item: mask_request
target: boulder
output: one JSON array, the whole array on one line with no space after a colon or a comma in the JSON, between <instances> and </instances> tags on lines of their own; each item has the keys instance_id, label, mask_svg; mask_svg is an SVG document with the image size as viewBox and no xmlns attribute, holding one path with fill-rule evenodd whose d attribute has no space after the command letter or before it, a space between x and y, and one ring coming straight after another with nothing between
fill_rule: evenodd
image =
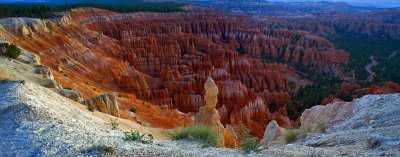
<instances>
[{"instance_id":1,"label":"boulder","mask_svg":"<svg viewBox=\"0 0 400 157\"><path fill-rule=\"evenodd\" d=\"M50 68L47 67L42 65L37 65L36 64L34 73L37 74L41 74L43 77L44 78L54 79L54 77L50 69Z\"/></svg>"},{"instance_id":2,"label":"boulder","mask_svg":"<svg viewBox=\"0 0 400 157\"><path fill-rule=\"evenodd\" d=\"M113 94L104 94L84 101L81 103L87 106L92 106L95 110L108 114L118 117L120 116L119 111L118 102L116 96Z\"/></svg>"},{"instance_id":3,"label":"boulder","mask_svg":"<svg viewBox=\"0 0 400 157\"><path fill-rule=\"evenodd\" d=\"M379 135L374 135L374 136L368 139L367 142L367 146L368 148L372 148L379 147L379 146L384 144L387 143L391 142L395 144L398 143L400 143L400 138L396 137L387 137Z\"/></svg>"},{"instance_id":4,"label":"boulder","mask_svg":"<svg viewBox=\"0 0 400 157\"><path fill-rule=\"evenodd\" d=\"M38 82L41 86L48 88L55 88L62 89L62 85L61 87L60 83L53 79L47 78L42 78L44 79L39 79Z\"/></svg>"},{"instance_id":5,"label":"boulder","mask_svg":"<svg viewBox=\"0 0 400 157\"><path fill-rule=\"evenodd\" d=\"M284 128L280 127L276 121L274 120L267 125L266 131L265 129L263 140L262 138L261 142L266 146L269 146L283 144L281 138L282 134L284 130Z\"/></svg>"},{"instance_id":6,"label":"boulder","mask_svg":"<svg viewBox=\"0 0 400 157\"><path fill-rule=\"evenodd\" d=\"M57 93L61 95L77 102L82 102L84 100L81 95L81 93L73 90L64 89L60 89L54 88L52 90Z\"/></svg>"},{"instance_id":7,"label":"boulder","mask_svg":"<svg viewBox=\"0 0 400 157\"><path fill-rule=\"evenodd\" d=\"M42 65L42 63L40 57L36 54L29 52L25 50L20 47L19 47L21 50L21 55L16 59L24 63L34 65Z\"/></svg>"},{"instance_id":8,"label":"boulder","mask_svg":"<svg viewBox=\"0 0 400 157\"><path fill-rule=\"evenodd\" d=\"M328 128L330 126L341 123L351 117L353 108L353 104L348 102L335 102L337 103L332 103L325 106L319 105L306 110L303 112L301 118L300 116L301 127L312 132L317 132L324 131L324 128Z\"/></svg>"}]
</instances>

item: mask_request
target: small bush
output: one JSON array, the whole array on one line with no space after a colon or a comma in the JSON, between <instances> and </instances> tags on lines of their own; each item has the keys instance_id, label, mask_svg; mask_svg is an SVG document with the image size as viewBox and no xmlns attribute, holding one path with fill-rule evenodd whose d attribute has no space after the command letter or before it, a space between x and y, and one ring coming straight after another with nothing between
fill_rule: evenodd
<instances>
[{"instance_id":1,"label":"small bush","mask_svg":"<svg viewBox=\"0 0 400 157\"><path fill-rule=\"evenodd\" d=\"M262 145L258 139L258 138L250 136L245 136L247 137L244 137L241 146L240 144L240 149L246 153L255 152L260 152L262 147Z\"/></svg>"},{"instance_id":2,"label":"small bush","mask_svg":"<svg viewBox=\"0 0 400 157\"><path fill-rule=\"evenodd\" d=\"M286 144L296 141L299 138L304 138L308 132L303 129L286 129L283 133L283 139Z\"/></svg>"},{"instance_id":3,"label":"small bush","mask_svg":"<svg viewBox=\"0 0 400 157\"><path fill-rule=\"evenodd\" d=\"M245 153L256 152L260 152L262 149L262 145L259 140L259 139L251 135L250 136L249 129L242 124L240 124L242 135L241 139L240 150L244 151Z\"/></svg>"},{"instance_id":4,"label":"small bush","mask_svg":"<svg viewBox=\"0 0 400 157\"><path fill-rule=\"evenodd\" d=\"M137 131L133 132L128 133L130 132L125 132L125 139L123 140L128 141L139 141L143 139L145 135L143 134L141 134Z\"/></svg>"},{"instance_id":5,"label":"small bush","mask_svg":"<svg viewBox=\"0 0 400 157\"><path fill-rule=\"evenodd\" d=\"M112 128L110 129L114 130L117 130L119 125L116 121L119 119L117 118L113 121L112 119L111 122L109 124Z\"/></svg>"},{"instance_id":6,"label":"small bush","mask_svg":"<svg viewBox=\"0 0 400 157\"><path fill-rule=\"evenodd\" d=\"M51 34L53 33L53 29L50 27L48 27L48 33Z\"/></svg>"},{"instance_id":7,"label":"small bush","mask_svg":"<svg viewBox=\"0 0 400 157\"><path fill-rule=\"evenodd\" d=\"M327 128L325 124L325 123L322 122L317 125L317 129L318 131L323 133L324 131L325 133L326 128Z\"/></svg>"},{"instance_id":8,"label":"small bush","mask_svg":"<svg viewBox=\"0 0 400 157\"><path fill-rule=\"evenodd\" d=\"M94 112L94 107L90 105L87 106L87 107L89 111Z\"/></svg>"},{"instance_id":9,"label":"small bush","mask_svg":"<svg viewBox=\"0 0 400 157\"><path fill-rule=\"evenodd\" d=\"M135 113L136 113L136 108L132 107L131 109L130 107L130 112Z\"/></svg>"},{"instance_id":10,"label":"small bush","mask_svg":"<svg viewBox=\"0 0 400 157\"><path fill-rule=\"evenodd\" d=\"M205 145L203 146L217 146L218 142L219 142L220 138L217 132L212 128L200 125L196 125L189 127L185 127L177 129L173 131L169 134L170 138L174 140L178 140L186 138L193 139L199 141Z\"/></svg>"},{"instance_id":11,"label":"small bush","mask_svg":"<svg viewBox=\"0 0 400 157\"><path fill-rule=\"evenodd\" d=\"M152 135L150 134L149 133L146 137L146 134L141 134L137 131L133 132L132 131L130 132L125 132L125 136L124 140L127 141L137 141L141 142L145 144L149 144L153 143L154 139Z\"/></svg>"},{"instance_id":12,"label":"small bush","mask_svg":"<svg viewBox=\"0 0 400 157\"><path fill-rule=\"evenodd\" d=\"M105 147L104 147L100 150L101 154L110 155L114 155L115 153L115 149L111 146L107 146Z\"/></svg>"},{"instance_id":13,"label":"small bush","mask_svg":"<svg viewBox=\"0 0 400 157\"><path fill-rule=\"evenodd\" d=\"M5 46L6 50L5 54L9 57L15 59L17 59L21 53L21 49L19 49L16 45L12 44L6 44Z\"/></svg>"},{"instance_id":14,"label":"small bush","mask_svg":"<svg viewBox=\"0 0 400 157\"><path fill-rule=\"evenodd\" d=\"M93 152L102 154L103 155L115 155L116 151L115 150L112 146L99 146L93 145L95 146L92 146L84 150L81 150L81 153L89 153Z\"/></svg>"}]
</instances>

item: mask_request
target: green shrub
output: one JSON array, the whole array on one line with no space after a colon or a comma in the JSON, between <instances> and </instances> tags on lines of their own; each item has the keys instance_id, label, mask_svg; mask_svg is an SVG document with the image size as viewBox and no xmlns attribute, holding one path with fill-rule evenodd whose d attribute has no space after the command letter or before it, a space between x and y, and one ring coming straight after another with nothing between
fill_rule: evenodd
<instances>
[{"instance_id":1,"label":"green shrub","mask_svg":"<svg viewBox=\"0 0 400 157\"><path fill-rule=\"evenodd\" d=\"M255 152L259 152L263 149L260 148L262 148L262 144L260 142L258 138L250 136L245 136L243 139L243 140L240 146L240 149L246 153Z\"/></svg>"},{"instance_id":2,"label":"green shrub","mask_svg":"<svg viewBox=\"0 0 400 157\"><path fill-rule=\"evenodd\" d=\"M89 111L94 112L94 107L90 105L87 106L87 107Z\"/></svg>"},{"instance_id":3,"label":"green shrub","mask_svg":"<svg viewBox=\"0 0 400 157\"><path fill-rule=\"evenodd\" d=\"M137 131L133 132L128 133L130 132L125 132L125 139L123 140L128 141L141 141L144 137L146 135L142 134L141 134Z\"/></svg>"},{"instance_id":4,"label":"green shrub","mask_svg":"<svg viewBox=\"0 0 400 157\"><path fill-rule=\"evenodd\" d=\"M136 113L136 108L132 107L131 109L130 107L130 110L132 113Z\"/></svg>"},{"instance_id":5,"label":"green shrub","mask_svg":"<svg viewBox=\"0 0 400 157\"><path fill-rule=\"evenodd\" d=\"M302 129L286 129L283 133L283 139L286 144L296 141L299 138L304 138L306 136L307 132L306 130Z\"/></svg>"},{"instance_id":6,"label":"green shrub","mask_svg":"<svg viewBox=\"0 0 400 157\"><path fill-rule=\"evenodd\" d=\"M317 131L322 132L322 133L325 132L325 131L327 127L324 122L320 122L317 126Z\"/></svg>"},{"instance_id":7,"label":"green shrub","mask_svg":"<svg viewBox=\"0 0 400 157\"><path fill-rule=\"evenodd\" d=\"M21 53L21 49L19 49L16 45L12 44L6 44L5 46L6 50L5 54L9 57L15 59L17 59Z\"/></svg>"},{"instance_id":8,"label":"green shrub","mask_svg":"<svg viewBox=\"0 0 400 157\"><path fill-rule=\"evenodd\" d=\"M115 150L112 146L99 146L96 145L92 146L86 149L81 150L81 153L89 153L93 152L102 154L103 155L115 155L116 151Z\"/></svg>"},{"instance_id":9,"label":"green shrub","mask_svg":"<svg viewBox=\"0 0 400 157\"><path fill-rule=\"evenodd\" d=\"M130 132L125 132L125 136L124 140L127 141L137 141L141 142L145 144L149 144L153 143L154 138L153 137L151 134L148 134L146 137L146 134L141 134L137 131L132 132L132 131Z\"/></svg>"},{"instance_id":10,"label":"green shrub","mask_svg":"<svg viewBox=\"0 0 400 157\"><path fill-rule=\"evenodd\" d=\"M185 10L181 8L185 5L185 3L171 2L143 2L140 0L119 0L114 2L110 1L106 2L105 1L99 2L96 1L76 3L70 3L72 4L65 3L54 5L56 4L51 3L47 5L33 4L0 4L0 18L17 17L43 18L52 18L61 16L58 12L64 12L74 8L88 7L104 9L116 12L120 12L124 13L131 12L142 12L140 11L149 12L185 12Z\"/></svg>"},{"instance_id":11,"label":"green shrub","mask_svg":"<svg viewBox=\"0 0 400 157\"><path fill-rule=\"evenodd\" d=\"M119 125L116 121L119 119L117 118L113 121L112 119L111 122L108 124L110 125L112 130L117 130Z\"/></svg>"},{"instance_id":12,"label":"green shrub","mask_svg":"<svg viewBox=\"0 0 400 157\"><path fill-rule=\"evenodd\" d=\"M246 125L240 124L240 126L242 134L241 139L240 150L244 151L245 153L256 152L260 152L262 149L262 145L259 140L259 139L255 137L250 134L250 130L245 126Z\"/></svg>"},{"instance_id":13,"label":"green shrub","mask_svg":"<svg viewBox=\"0 0 400 157\"><path fill-rule=\"evenodd\" d=\"M108 155L114 155L115 153L115 149L111 146L106 146L101 149L100 150L101 154Z\"/></svg>"},{"instance_id":14,"label":"green shrub","mask_svg":"<svg viewBox=\"0 0 400 157\"><path fill-rule=\"evenodd\" d=\"M212 128L200 125L193 125L195 126L185 127L173 130L169 135L171 139L176 140L187 138L199 141L206 147L209 146L217 146L218 142L219 142L220 138L217 132Z\"/></svg>"}]
</instances>

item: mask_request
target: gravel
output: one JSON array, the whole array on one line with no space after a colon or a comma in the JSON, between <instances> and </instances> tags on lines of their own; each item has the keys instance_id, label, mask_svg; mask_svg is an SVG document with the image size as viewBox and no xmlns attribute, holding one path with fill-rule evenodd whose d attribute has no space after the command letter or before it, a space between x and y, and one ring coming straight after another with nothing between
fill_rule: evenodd
<instances>
[{"instance_id":1,"label":"gravel","mask_svg":"<svg viewBox=\"0 0 400 157\"><path fill-rule=\"evenodd\" d=\"M123 130L112 130L107 122L93 115L88 111L79 107L80 104L59 95L47 89L30 82L26 82L25 85L17 82L0 83L0 135L1 139L0 146L0 156L68 156L89 155L94 152L84 152L95 146L113 146L118 155L139 156L240 156L241 152L231 149L209 148L203 148L199 143L189 140L177 141L163 140L157 141L153 144L144 144L137 142L129 142L123 141L124 135Z\"/></svg>"}]
</instances>

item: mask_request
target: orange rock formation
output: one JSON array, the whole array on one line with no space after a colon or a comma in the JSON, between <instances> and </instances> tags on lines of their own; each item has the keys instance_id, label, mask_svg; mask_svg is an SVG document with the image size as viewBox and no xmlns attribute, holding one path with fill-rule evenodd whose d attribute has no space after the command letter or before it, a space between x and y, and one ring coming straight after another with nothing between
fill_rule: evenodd
<instances>
[{"instance_id":1,"label":"orange rock formation","mask_svg":"<svg viewBox=\"0 0 400 157\"><path fill-rule=\"evenodd\" d=\"M201 107L200 108L198 113L195 118L195 123L200 124L211 127L212 128L219 134L221 138L220 141L220 145L224 146L224 137L225 132L224 130L224 126L221 124L220 119L218 112L215 108L217 104L218 100L217 98L218 92L218 88L212 78L208 78L204 85L205 93L204 97L206 104L205 106Z\"/></svg>"},{"instance_id":2,"label":"orange rock formation","mask_svg":"<svg viewBox=\"0 0 400 157\"><path fill-rule=\"evenodd\" d=\"M143 13L119 14L99 9L82 8L73 10L67 15L59 19L45 20L18 19L10 22L15 25L5 25L4 29L0 27L0 31L3 36L24 48L39 55L44 65L49 66L61 85L81 92L85 99L105 93L117 93L120 104L120 117L146 122L153 126L168 128L193 124L190 112L196 112L207 103L202 96L205 92L203 86L208 77L212 77L219 90L217 107L222 125L232 125L243 124L250 128L252 134L262 138L267 124L274 119L281 127L290 127L292 123L287 116L285 105L290 99L289 82L301 87L306 82L297 75L293 67L283 64L264 62L260 59L280 59L290 63L301 63L311 70L328 72L335 75L339 66L348 62L348 53L335 49L329 41L306 32L281 29L267 29L261 25L251 24L250 19L245 16L223 14L219 12L203 10L192 10L188 13ZM138 108L138 113L132 117L128 110L133 107Z\"/></svg>"}]
</instances>

